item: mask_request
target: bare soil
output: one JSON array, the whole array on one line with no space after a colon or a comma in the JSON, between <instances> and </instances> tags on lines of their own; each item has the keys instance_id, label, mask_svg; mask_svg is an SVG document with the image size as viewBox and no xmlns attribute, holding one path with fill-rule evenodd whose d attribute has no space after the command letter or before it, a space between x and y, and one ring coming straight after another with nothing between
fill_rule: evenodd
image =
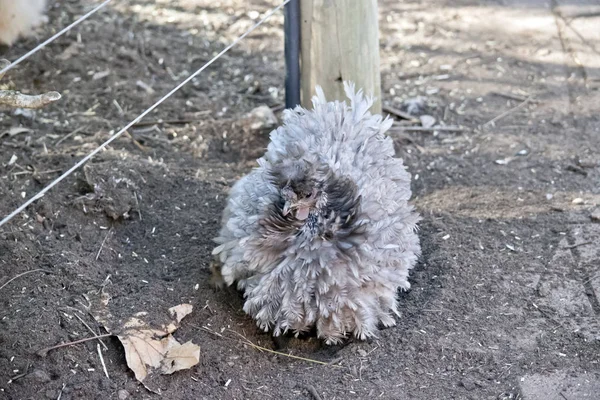
<instances>
[{"instance_id":1,"label":"bare soil","mask_svg":"<svg viewBox=\"0 0 600 400\"><path fill-rule=\"evenodd\" d=\"M251 130L244 114L262 104L276 108L282 104L284 75L281 13L161 106L136 127L0 230L0 399L159 399L138 383L126 366L123 348L116 338L103 339L109 350L102 352L110 378L105 377L94 341L50 351L45 358L36 353L42 348L91 336L76 314L98 333L105 333L89 314L84 295L101 289L110 294L112 310L125 316L144 311L160 317L171 306L186 302L196 307L175 335L180 341L192 340L201 346L201 363L160 380L162 399L600 399L600 226L593 216L600 201L600 51L600 11L595 1L425 0L419 2L380 0L384 104L397 109L406 108L405 100L423 96L426 113L448 125L464 127L462 131L410 131L403 120L393 130L397 151L413 175L414 202L423 216L420 233L424 255L411 277L412 290L400 294L402 318L375 340L328 348L313 338L290 340L283 352L331 364L323 365L259 351L244 343L240 336L271 350L276 345L243 313L241 296L233 289L217 292L209 286L210 253L229 186L252 167L268 142L268 130ZM133 0L116 2L9 73L0 84L28 92L56 90L64 95L60 102L36 113L0 109L0 217L8 214L219 51L277 1ZM0 56L13 60L90 8L90 1L53 1L48 23L34 36L0 52Z\"/></svg>"}]
</instances>

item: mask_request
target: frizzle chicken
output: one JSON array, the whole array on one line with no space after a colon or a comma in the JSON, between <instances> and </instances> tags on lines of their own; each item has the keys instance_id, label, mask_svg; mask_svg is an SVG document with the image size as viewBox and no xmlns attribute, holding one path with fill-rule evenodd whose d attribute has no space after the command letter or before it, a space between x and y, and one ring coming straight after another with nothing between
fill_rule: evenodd
<instances>
[{"instance_id":1,"label":"frizzle chicken","mask_svg":"<svg viewBox=\"0 0 600 400\"><path fill-rule=\"evenodd\" d=\"M344 83L349 102L327 102L322 90L318 87L311 111L299 107L284 113L284 125L271 133L271 141L264 156L258 160L258 167L235 184L230 192L214 254L218 257L217 278L231 286L235 281L245 297L244 311L254 318L260 328L277 336L289 331L299 333L316 328L317 335L329 344L336 343L351 334L360 339L374 337L379 323L385 327L396 325L393 314L398 314L397 290L409 288L408 275L421 252L417 232L418 215L408 203L411 194L410 177L401 160L394 157L393 140L383 134L392 126L392 120L368 112L373 100L354 90L354 84Z\"/></svg>"}]
</instances>

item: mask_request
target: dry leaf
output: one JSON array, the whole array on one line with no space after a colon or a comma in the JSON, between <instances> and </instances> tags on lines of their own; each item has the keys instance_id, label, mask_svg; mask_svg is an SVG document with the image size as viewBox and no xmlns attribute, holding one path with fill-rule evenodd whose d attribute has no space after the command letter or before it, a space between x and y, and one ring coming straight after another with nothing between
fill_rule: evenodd
<instances>
[{"instance_id":1,"label":"dry leaf","mask_svg":"<svg viewBox=\"0 0 600 400\"><path fill-rule=\"evenodd\" d=\"M169 309L169 312L172 317L176 318L176 321L179 323L183 318L191 313L194 307L190 304L182 304L177 306L176 306Z\"/></svg>"},{"instance_id":2,"label":"dry leaf","mask_svg":"<svg viewBox=\"0 0 600 400\"><path fill-rule=\"evenodd\" d=\"M177 371L190 368L199 363L200 355L200 347L189 341L182 345L171 335L179 326L179 322L193 311L193 306L189 304L183 304L169 308L169 315L175 320L167 321L158 327L152 327L143 320L149 316L147 312L137 312L124 323L109 312L108 307L109 297L104 292L97 303L100 307L94 314L97 321L103 324L108 331L116 335L124 347L127 365L134 373L136 378L149 390L156 393L160 392L158 384L154 378L158 375L172 374Z\"/></svg>"},{"instance_id":3,"label":"dry leaf","mask_svg":"<svg viewBox=\"0 0 600 400\"><path fill-rule=\"evenodd\" d=\"M168 338L167 352L162 362L161 371L164 374L171 374L177 371L190 368L199 362L200 354L200 347L189 341L182 345L176 341L173 337L169 335Z\"/></svg>"}]
</instances>

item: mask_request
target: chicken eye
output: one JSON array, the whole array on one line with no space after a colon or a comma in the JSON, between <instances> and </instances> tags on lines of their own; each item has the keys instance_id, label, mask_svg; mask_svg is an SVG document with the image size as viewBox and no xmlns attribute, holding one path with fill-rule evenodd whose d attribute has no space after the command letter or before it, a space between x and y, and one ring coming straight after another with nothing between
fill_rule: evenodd
<instances>
[{"instance_id":1,"label":"chicken eye","mask_svg":"<svg viewBox=\"0 0 600 400\"><path fill-rule=\"evenodd\" d=\"M307 198L311 198L313 196L314 192L310 191L312 192L308 192L304 193L304 197Z\"/></svg>"}]
</instances>

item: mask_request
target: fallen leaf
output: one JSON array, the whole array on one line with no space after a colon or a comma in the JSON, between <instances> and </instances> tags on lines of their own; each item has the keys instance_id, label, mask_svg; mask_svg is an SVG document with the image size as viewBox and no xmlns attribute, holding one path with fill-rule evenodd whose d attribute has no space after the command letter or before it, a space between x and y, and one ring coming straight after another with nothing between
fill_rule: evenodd
<instances>
[{"instance_id":1,"label":"fallen leaf","mask_svg":"<svg viewBox=\"0 0 600 400\"><path fill-rule=\"evenodd\" d=\"M123 322L124 318L118 318L112 315L108 309L109 298L104 292L97 303L100 307L94 314L94 318L100 323L111 333L117 336L123 346L128 367L133 371L136 378L149 390L156 393L160 393L160 388L155 379L157 375L171 374L177 371L190 368L200 362L200 347L190 341L180 344L171 334L178 329L182 319L193 311L193 306L189 304L182 304L172 307L168 311L172 320L165 319L163 324L153 323L152 327L144 320L148 318L155 322L155 316L151 319L147 312L137 312Z\"/></svg>"},{"instance_id":2,"label":"fallen leaf","mask_svg":"<svg viewBox=\"0 0 600 400\"><path fill-rule=\"evenodd\" d=\"M175 340L170 334L168 338L167 352L161 364L161 372L164 374L171 374L177 371L190 368L199 362L200 354L200 347L194 344L190 340L182 345Z\"/></svg>"},{"instance_id":3,"label":"fallen leaf","mask_svg":"<svg viewBox=\"0 0 600 400\"><path fill-rule=\"evenodd\" d=\"M194 307L190 304L180 304L182 305L175 306L170 308L169 311L170 315L175 318L178 323L186 316L190 314L192 312L193 308Z\"/></svg>"}]
</instances>

